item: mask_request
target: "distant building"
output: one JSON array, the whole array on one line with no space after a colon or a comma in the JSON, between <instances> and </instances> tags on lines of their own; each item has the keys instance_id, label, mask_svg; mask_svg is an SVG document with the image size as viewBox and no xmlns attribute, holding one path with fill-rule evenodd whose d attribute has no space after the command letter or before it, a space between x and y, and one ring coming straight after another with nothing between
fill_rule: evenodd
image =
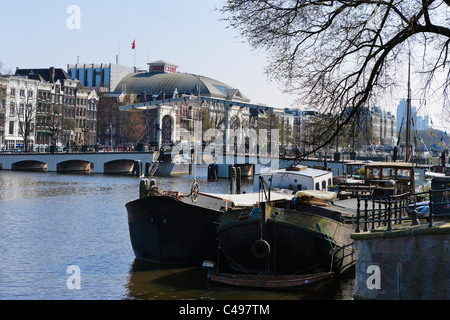
<instances>
[{"instance_id":1,"label":"distant building","mask_svg":"<svg viewBox=\"0 0 450 320\"><path fill-rule=\"evenodd\" d=\"M31 151L35 143L35 123L38 87L41 81L15 76L0 77L1 110L0 108L0 149L6 150L24 149L25 145L23 134L25 127L31 129L30 134L27 138L28 147Z\"/></svg>"},{"instance_id":2,"label":"distant building","mask_svg":"<svg viewBox=\"0 0 450 320\"><path fill-rule=\"evenodd\" d=\"M246 106L250 100L239 90L217 80L207 77L178 71L178 66L163 60L159 60L148 64L148 72L138 72L132 73L123 78L115 88L114 92L134 92L141 103L146 103L150 106L146 111L146 122L147 132L145 142L161 146L187 138L179 134L181 128L191 132L194 128L194 121L202 118L199 112L197 96L209 98L201 103L201 112L210 118L215 124L215 128L222 129L226 123L223 119L225 102L234 103L229 109L229 116L228 123L230 128L236 129L246 126L254 120ZM114 128L113 120L106 119L106 125L111 121Z\"/></svg>"},{"instance_id":3,"label":"distant building","mask_svg":"<svg viewBox=\"0 0 450 320\"><path fill-rule=\"evenodd\" d=\"M392 146L394 142L394 138L396 137L396 132L395 130L396 126L396 122L395 117L391 113L384 110L380 107L368 107L367 110L372 129L372 142L378 145L388 146Z\"/></svg>"},{"instance_id":4,"label":"distant building","mask_svg":"<svg viewBox=\"0 0 450 320\"><path fill-rule=\"evenodd\" d=\"M95 90L91 90L86 88L80 88L77 90L76 97L74 135L73 140L77 142L78 145L93 145L96 143L97 123L97 107L99 98Z\"/></svg>"},{"instance_id":5,"label":"distant building","mask_svg":"<svg viewBox=\"0 0 450 320\"><path fill-rule=\"evenodd\" d=\"M430 119L428 115L422 116L417 115L417 109L415 106L411 106L411 117L412 121L413 129L421 131L428 131L430 128ZM399 103L397 107L397 124L396 126L397 132L400 132L400 128L404 133L406 127L407 113L407 100L403 98ZM402 123L403 125L402 129L401 129Z\"/></svg>"},{"instance_id":6,"label":"distant building","mask_svg":"<svg viewBox=\"0 0 450 320\"><path fill-rule=\"evenodd\" d=\"M66 80L70 80L71 78L64 70L60 68L51 67L49 68L28 68L24 69L16 68L15 76L23 76L29 78L27 79L32 79L44 82L55 83L58 79L61 83L61 81Z\"/></svg>"},{"instance_id":7,"label":"distant building","mask_svg":"<svg viewBox=\"0 0 450 320\"><path fill-rule=\"evenodd\" d=\"M426 116L418 116L416 121L415 126L419 131L429 131L430 127L430 119L429 115L424 115Z\"/></svg>"},{"instance_id":8,"label":"distant building","mask_svg":"<svg viewBox=\"0 0 450 320\"><path fill-rule=\"evenodd\" d=\"M364 144L383 146L393 146L396 140L397 135L396 130L396 118L391 112L387 111L380 107L374 106L368 107L366 106L362 108L355 125L357 126L356 131L356 136L362 134L364 138L364 141L359 141ZM347 116L350 112L350 108L346 108Z\"/></svg>"},{"instance_id":9,"label":"distant building","mask_svg":"<svg viewBox=\"0 0 450 320\"><path fill-rule=\"evenodd\" d=\"M75 145L91 145L96 143L97 115L98 97L95 90L90 90L81 85L79 81L73 79L62 69L52 67L45 69L17 69L15 76L1 77L0 106L0 147L8 150L22 148L24 143L22 135L25 125L32 129L28 138L29 150L43 151L52 145L58 146ZM25 121L29 115L29 120Z\"/></svg>"},{"instance_id":10,"label":"distant building","mask_svg":"<svg viewBox=\"0 0 450 320\"><path fill-rule=\"evenodd\" d=\"M101 91L111 92L114 91L120 81L127 75L135 72L135 68L109 63L111 64L68 64L67 68L69 76L73 79L79 80L82 85L88 88L97 88Z\"/></svg>"},{"instance_id":11,"label":"distant building","mask_svg":"<svg viewBox=\"0 0 450 320\"><path fill-rule=\"evenodd\" d=\"M319 115L318 111L308 110L301 110L297 109L285 108L284 111L285 116L285 120L291 125L292 129L292 135L294 140L304 139L304 137L311 135L311 131L313 130L311 125Z\"/></svg>"},{"instance_id":12,"label":"distant building","mask_svg":"<svg viewBox=\"0 0 450 320\"><path fill-rule=\"evenodd\" d=\"M222 82L206 77L178 71L178 66L165 61L160 60L148 64L148 72L136 72L130 73L123 77L119 83L113 91L117 92L130 90L135 93L141 101L150 101L159 98L165 99L186 96L196 96L199 92L201 96L247 102L251 101L238 90Z\"/></svg>"},{"instance_id":13,"label":"distant building","mask_svg":"<svg viewBox=\"0 0 450 320\"><path fill-rule=\"evenodd\" d=\"M6 102L7 90L7 86L2 83L2 77L0 74L0 150L4 147L5 141L5 129L6 109Z\"/></svg>"}]
</instances>

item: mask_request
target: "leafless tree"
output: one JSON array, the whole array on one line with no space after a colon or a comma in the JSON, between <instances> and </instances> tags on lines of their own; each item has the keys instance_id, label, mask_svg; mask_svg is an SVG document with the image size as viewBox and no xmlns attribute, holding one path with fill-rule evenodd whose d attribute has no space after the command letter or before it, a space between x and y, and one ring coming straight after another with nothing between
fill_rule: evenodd
<instances>
[{"instance_id":1,"label":"leafless tree","mask_svg":"<svg viewBox=\"0 0 450 320\"><path fill-rule=\"evenodd\" d=\"M314 106L324 114L332 114L336 123L319 134L327 137L323 143L314 149L318 149L332 142L334 138L350 121L360 109L379 98L387 95L400 83L406 83L405 79L400 78L400 72L406 69L407 57L412 51L416 62L414 66L418 74L422 75L424 92L431 90L431 83L436 80L437 72L443 70L444 78L439 85L443 103L443 111L449 111L449 98L448 93L450 81L449 66L450 59L448 52L450 41L450 1L419 0L329 1L295 0L229 0L220 10L231 27L238 29L243 37L256 49L262 49L268 53L269 59L266 71L268 75L285 84L286 92L297 93L300 101L310 107ZM350 112L345 112L345 108L349 108ZM332 130L332 135L326 132Z\"/></svg>"},{"instance_id":2,"label":"leafless tree","mask_svg":"<svg viewBox=\"0 0 450 320\"><path fill-rule=\"evenodd\" d=\"M17 115L19 120L19 132L23 139L24 145L24 151L27 152L29 151L29 143L30 137L34 131L35 121L36 107L36 103L34 102L36 98L36 92L37 91L33 90L34 86L26 84L25 89L20 89L20 95Z\"/></svg>"}]
</instances>

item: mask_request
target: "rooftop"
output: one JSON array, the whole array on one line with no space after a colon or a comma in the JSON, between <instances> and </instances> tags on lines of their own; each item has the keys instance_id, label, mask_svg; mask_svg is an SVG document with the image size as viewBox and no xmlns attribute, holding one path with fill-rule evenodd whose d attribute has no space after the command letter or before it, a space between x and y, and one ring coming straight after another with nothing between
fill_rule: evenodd
<instances>
[{"instance_id":1,"label":"rooftop","mask_svg":"<svg viewBox=\"0 0 450 320\"><path fill-rule=\"evenodd\" d=\"M201 96L246 102L251 101L238 89L234 88L229 85L217 80L204 76L187 73L182 73L177 71L177 66L171 63L160 60L149 64L149 72L145 72L133 73L126 76L121 80L114 91L120 91L126 88L126 91L131 91L138 95L146 94L147 96L164 94L165 98L172 98L183 95L198 95L199 91Z\"/></svg>"},{"instance_id":2,"label":"rooftop","mask_svg":"<svg viewBox=\"0 0 450 320\"><path fill-rule=\"evenodd\" d=\"M15 75L20 76L27 76L31 79L39 80L43 80L52 83L58 80L68 79L72 79L67 72L60 68L49 67L51 68L39 68L25 69L21 69L17 68L15 74Z\"/></svg>"}]
</instances>

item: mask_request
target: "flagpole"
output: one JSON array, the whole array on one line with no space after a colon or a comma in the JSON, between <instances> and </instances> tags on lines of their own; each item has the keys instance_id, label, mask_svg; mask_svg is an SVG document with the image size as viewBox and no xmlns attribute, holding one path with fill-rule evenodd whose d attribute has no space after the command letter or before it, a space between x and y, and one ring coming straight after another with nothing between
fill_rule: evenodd
<instances>
[{"instance_id":1,"label":"flagpole","mask_svg":"<svg viewBox=\"0 0 450 320\"><path fill-rule=\"evenodd\" d=\"M134 68L136 72L136 52L135 43L135 39L132 44L132 49L134 52Z\"/></svg>"}]
</instances>

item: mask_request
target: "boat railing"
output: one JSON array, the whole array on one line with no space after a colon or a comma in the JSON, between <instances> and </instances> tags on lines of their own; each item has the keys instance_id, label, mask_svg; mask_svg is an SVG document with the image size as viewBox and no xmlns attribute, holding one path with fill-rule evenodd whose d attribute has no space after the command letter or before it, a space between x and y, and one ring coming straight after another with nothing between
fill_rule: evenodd
<instances>
[{"instance_id":1,"label":"boat railing","mask_svg":"<svg viewBox=\"0 0 450 320\"><path fill-rule=\"evenodd\" d=\"M380 227L387 231L392 231L392 224L400 224L405 220L427 219L429 227L432 227L434 222L443 218L450 218L450 189L439 189L416 193L411 193L395 196L369 197L358 196L357 201L356 233L363 232L372 231ZM416 209L425 208L424 213L418 215ZM417 199L428 199L430 200L424 203L420 203Z\"/></svg>"}]
</instances>

